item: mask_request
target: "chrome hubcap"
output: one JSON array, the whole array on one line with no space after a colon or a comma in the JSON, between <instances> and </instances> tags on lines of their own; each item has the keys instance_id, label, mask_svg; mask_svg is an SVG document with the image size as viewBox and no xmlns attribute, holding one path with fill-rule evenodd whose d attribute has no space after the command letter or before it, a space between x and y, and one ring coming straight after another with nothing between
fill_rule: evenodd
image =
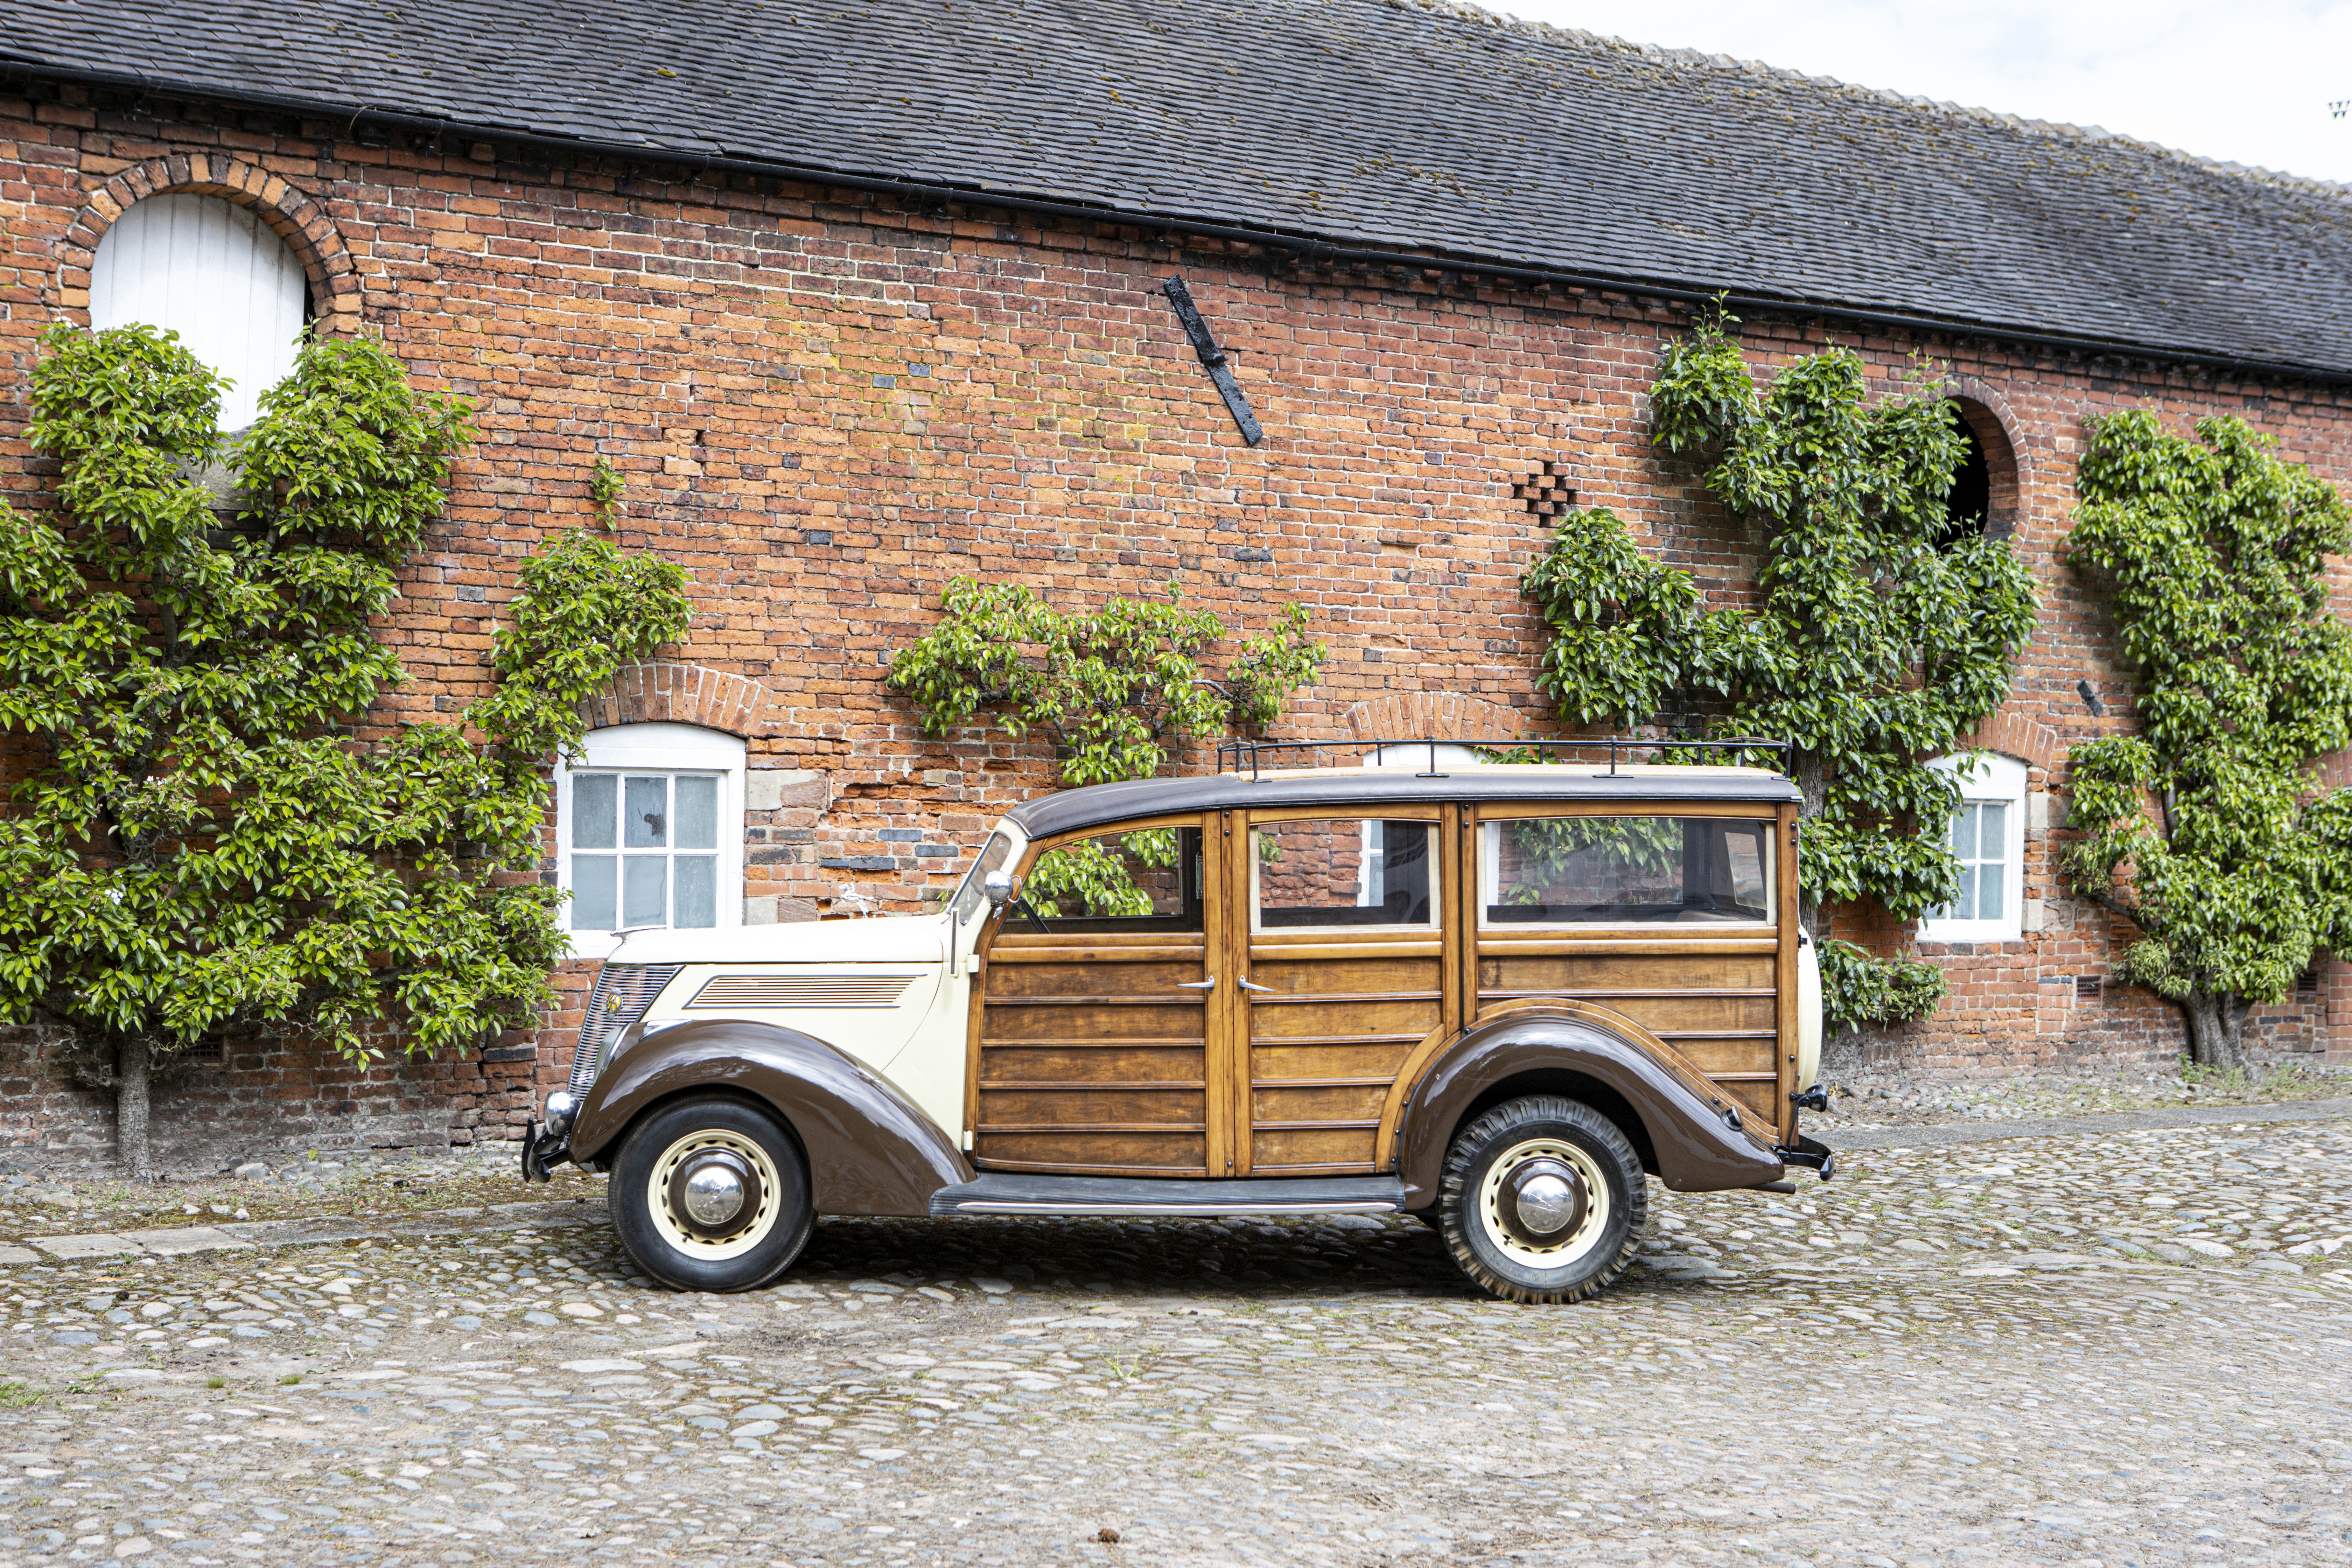
<instances>
[{"instance_id":1,"label":"chrome hubcap","mask_svg":"<svg viewBox=\"0 0 2352 1568\"><path fill-rule=\"evenodd\" d=\"M747 1189L740 1172L714 1158L696 1165L685 1174L682 1207L688 1219L698 1226L718 1228L733 1219L744 1207Z\"/></svg>"},{"instance_id":2,"label":"chrome hubcap","mask_svg":"<svg viewBox=\"0 0 2352 1568\"><path fill-rule=\"evenodd\" d=\"M1548 1246L1574 1230L1583 1219L1589 1202L1584 1183L1571 1164L1555 1156L1540 1154L1515 1165L1507 1174L1499 1209L1507 1228L1521 1240L1537 1247Z\"/></svg>"}]
</instances>

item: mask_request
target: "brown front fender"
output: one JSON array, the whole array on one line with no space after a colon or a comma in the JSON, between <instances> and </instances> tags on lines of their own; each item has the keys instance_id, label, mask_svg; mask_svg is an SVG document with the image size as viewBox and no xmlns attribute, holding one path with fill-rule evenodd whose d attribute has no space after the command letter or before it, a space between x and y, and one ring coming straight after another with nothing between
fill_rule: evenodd
<instances>
[{"instance_id":1,"label":"brown front fender","mask_svg":"<svg viewBox=\"0 0 2352 1568\"><path fill-rule=\"evenodd\" d=\"M582 1165L608 1164L625 1131L650 1106L688 1091L730 1092L761 1101L785 1121L805 1153L816 1213L849 1215L925 1215L933 1192L973 1177L951 1140L882 1076L814 1037L778 1026L716 1019L675 1026L643 1039L634 1028L623 1037L577 1114L571 1136L572 1157Z\"/></svg>"},{"instance_id":2,"label":"brown front fender","mask_svg":"<svg viewBox=\"0 0 2352 1568\"><path fill-rule=\"evenodd\" d=\"M1447 1145L1474 1106L1517 1079L1531 1093L1576 1094L1579 1087L1598 1086L1637 1117L1649 1166L1674 1191L1747 1189L1782 1178L1782 1163L1749 1112L1736 1131L1723 1118L1730 1102L1637 1025L1607 1017L1600 1008L1567 1003L1520 1008L1474 1028L1433 1061L1415 1085L1400 1120L1399 1171L1413 1207L1436 1202Z\"/></svg>"}]
</instances>

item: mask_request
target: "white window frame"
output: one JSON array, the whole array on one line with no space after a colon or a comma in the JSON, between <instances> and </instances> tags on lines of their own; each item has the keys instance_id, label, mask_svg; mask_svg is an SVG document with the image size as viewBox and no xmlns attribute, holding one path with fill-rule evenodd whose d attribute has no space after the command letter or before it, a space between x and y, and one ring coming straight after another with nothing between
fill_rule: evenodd
<instances>
[{"instance_id":1,"label":"white window frame","mask_svg":"<svg viewBox=\"0 0 2352 1568\"><path fill-rule=\"evenodd\" d=\"M213 195L173 193L146 197L129 205L101 237L92 263L89 306L93 331L139 323L175 331L194 357L234 384L221 394L220 426L225 432L240 431L255 422L259 396L291 372L309 298L308 274L289 245L254 211Z\"/></svg>"},{"instance_id":2,"label":"white window frame","mask_svg":"<svg viewBox=\"0 0 2352 1568\"><path fill-rule=\"evenodd\" d=\"M2005 804L2006 841L2003 849L2005 899L2002 917L1996 920L1938 919L1931 915L1920 919L1917 933L1919 940L1944 942L1979 942L2022 940L2025 895L2023 870L2029 766L2017 759L1988 752L1934 759L1927 765L1952 779L1962 805Z\"/></svg>"},{"instance_id":3,"label":"white window frame","mask_svg":"<svg viewBox=\"0 0 2352 1568\"><path fill-rule=\"evenodd\" d=\"M563 759L556 769L558 881L564 889L572 889L572 785L573 771L601 773L621 770L650 774L701 773L719 776L716 930L740 926L743 910L744 799L747 746L741 738L699 726L669 722L641 722L591 731L579 755ZM612 933L569 930L570 904L560 914L574 957L598 959L609 956L620 943Z\"/></svg>"}]
</instances>

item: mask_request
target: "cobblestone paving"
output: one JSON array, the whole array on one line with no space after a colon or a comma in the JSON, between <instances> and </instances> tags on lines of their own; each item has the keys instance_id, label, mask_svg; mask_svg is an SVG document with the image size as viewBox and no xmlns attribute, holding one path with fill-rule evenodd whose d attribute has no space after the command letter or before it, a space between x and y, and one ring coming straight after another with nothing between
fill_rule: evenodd
<instances>
[{"instance_id":1,"label":"cobblestone paving","mask_svg":"<svg viewBox=\"0 0 2352 1568\"><path fill-rule=\"evenodd\" d=\"M1390 1563L2329 1563L2352 1556L2352 1121L2058 1135L1855 1154L1836 1181L1793 1195L1655 1195L1651 1256L1620 1290L1580 1308L1516 1308L1473 1296L1426 1230L1409 1222L828 1222L782 1287L746 1298L671 1296L631 1278L593 1205L408 1222L425 1234L0 1268L0 1568L38 1562L439 1563L1379 1564Z\"/></svg>"}]
</instances>

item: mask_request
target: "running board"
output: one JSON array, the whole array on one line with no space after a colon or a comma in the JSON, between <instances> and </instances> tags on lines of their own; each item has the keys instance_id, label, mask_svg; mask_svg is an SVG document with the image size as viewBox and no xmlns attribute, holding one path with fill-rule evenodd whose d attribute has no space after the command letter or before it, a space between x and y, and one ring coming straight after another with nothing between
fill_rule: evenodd
<instances>
[{"instance_id":1,"label":"running board","mask_svg":"<svg viewBox=\"0 0 2352 1568\"><path fill-rule=\"evenodd\" d=\"M930 1197L929 1213L934 1217L962 1215L1105 1215L1212 1216L1405 1212L1405 1188L1399 1178L1385 1176L1274 1180L1165 1180L1044 1175L984 1174L971 1182L944 1187Z\"/></svg>"}]
</instances>

